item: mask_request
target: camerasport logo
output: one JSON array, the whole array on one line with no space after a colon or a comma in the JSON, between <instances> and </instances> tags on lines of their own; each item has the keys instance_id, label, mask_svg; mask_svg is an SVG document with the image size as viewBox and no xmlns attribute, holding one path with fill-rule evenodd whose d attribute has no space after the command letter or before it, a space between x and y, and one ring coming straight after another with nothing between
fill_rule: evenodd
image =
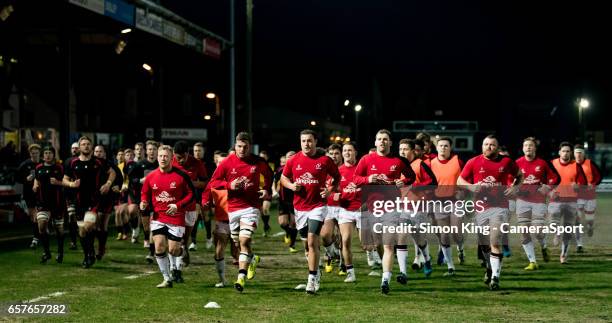
<instances>
[{"instance_id":1,"label":"camerasport logo","mask_svg":"<svg viewBox=\"0 0 612 323\"><path fill-rule=\"evenodd\" d=\"M307 185L308 184L319 184L319 180L315 178L314 177L310 172L307 172L302 175L296 180L296 183L301 184Z\"/></svg>"},{"instance_id":2,"label":"camerasport logo","mask_svg":"<svg viewBox=\"0 0 612 323\"><path fill-rule=\"evenodd\" d=\"M165 203L171 202L176 200L176 198L172 196L166 191L162 191L156 198L156 201L160 202Z\"/></svg>"}]
</instances>

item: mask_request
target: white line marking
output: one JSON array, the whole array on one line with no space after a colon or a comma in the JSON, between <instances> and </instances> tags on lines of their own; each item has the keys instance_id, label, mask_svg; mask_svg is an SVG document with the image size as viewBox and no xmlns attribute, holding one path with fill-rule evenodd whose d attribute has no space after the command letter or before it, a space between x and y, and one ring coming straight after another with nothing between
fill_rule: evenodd
<instances>
[{"instance_id":1,"label":"white line marking","mask_svg":"<svg viewBox=\"0 0 612 323\"><path fill-rule=\"evenodd\" d=\"M147 271L147 272L139 274L127 276L123 278L127 279L135 279L149 275L156 273L153 271Z\"/></svg>"},{"instance_id":2,"label":"white line marking","mask_svg":"<svg viewBox=\"0 0 612 323\"><path fill-rule=\"evenodd\" d=\"M50 298L62 296L62 295L67 294L64 292L54 292L56 293L52 293L45 296L41 296L30 300L23 301L23 303L33 303L38 302L42 300L45 300Z\"/></svg>"},{"instance_id":3,"label":"white line marking","mask_svg":"<svg viewBox=\"0 0 612 323\"><path fill-rule=\"evenodd\" d=\"M277 237L282 236L286 234L284 231L280 231L282 232L278 232L272 235L275 237Z\"/></svg>"}]
</instances>

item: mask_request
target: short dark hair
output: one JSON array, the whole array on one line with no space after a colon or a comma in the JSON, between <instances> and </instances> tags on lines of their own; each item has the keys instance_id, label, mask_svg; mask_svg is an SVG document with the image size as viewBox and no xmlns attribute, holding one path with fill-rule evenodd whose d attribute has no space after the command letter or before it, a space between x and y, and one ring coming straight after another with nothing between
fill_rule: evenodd
<instances>
[{"instance_id":1,"label":"short dark hair","mask_svg":"<svg viewBox=\"0 0 612 323\"><path fill-rule=\"evenodd\" d=\"M424 132L420 132L416 135L415 139L417 139L423 141L423 142L428 141L428 142L431 141L431 136L428 134Z\"/></svg>"},{"instance_id":2,"label":"short dark hair","mask_svg":"<svg viewBox=\"0 0 612 323\"><path fill-rule=\"evenodd\" d=\"M220 157L224 158L228 156L228 153L222 152L220 152L219 154L219 158Z\"/></svg>"},{"instance_id":3,"label":"short dark hair","mask_svg":"<svg viewBox=\"0 0 612 323\"><path fill-rule=\"evenodd\" d=\"M90 138L86 136L83 136L79 138L78 143L80 146L80 142L84 140L86 140L90 142L91 143L93 142Z\"/></svg>"},{"instance_id":4,"label":"short dark hair","mask_svg":"<svg viewBox=\"0 0 612 323\"><path fill-rule=\"evenodd\" d=\"M330 145L327 149L328 152L334 150L338 150L342 151L342 147L338 144L336 143L334 143Z\"/></svg>"},{"instance_id":5,"label":"short dark hair","mask_svg":"<svg viewBox=\"0 0 612 323\"><path fill-rule=\"evenodd\" d=\"M318 142L318 136L316 132L310 129L305 129L300 132L300 136L305 135L312 135L316 142L317 140Z\"/></svg>"},{"instance_id":6,"label":"short dark hair","mask_svg":"<svg viewBox=\"0 0 612 323\"><path fill-rule=\"evenodd\" d=\"M448 141L451 146L453 145L453 142L451 138L447 136L443 136L443 137L438 138L437 142L442 141Z\"/></svg>"},{"instance_id":7,"label":"short dark hair","mask_svg":"<svg viewBox=\"0 0 612 323\"><path fill-rule=\"evenodd\" d=\"M539 144L538 140L534 137L530 136L531 137L527 137L523 139L523 143L527 141L531 141L535 144L536 148Z\"/></svg>"},{"instance_id":8,"label":"short dark hair","mask_svg":"<svg viewBox=\"0 0 612 323\"><path fill-rule=\"evenodd\" d=\"M45 151L49 151L52 152L54 156L56 156L56 152L54 148L55 147L49 146L45 146L42 150L43 154Z\"/></svg>"},{"instance_id":9,"label":"short dark hair","mask_svg":"<svg viewBox=\"0 0 612 323\"><path fill-rule=\"evenodd\" d=\"M188 152L189 148L187 142L182 140L178 141L174 144L174 152L175 154L179 154L181 155Z\"/></svg>"},{"instance_id":10,"label":"short dark hair","mask_svg":"<svg viewBox=\"0 0 612 323\"><path fill-rule=\"evenodd\" d=\"M424 141L420 139L414 139L413 141L412 139L412 144L411 149L415 149L417 145L421 147L422 148L424 148Z\"/></svg>"},{"instance_id":11,"label":"short dark hair","mask_svg":"<svg viewBox=\"0 0 612 323\"><path fill-rule=\"evenodd\" d=\"M215 150L213 154L215 155L219 155L219 154L223 153L223 152L219 150Z\"/></svg>"},{"instance_id":12,"label":"short dark hair","mask_svg":"<svg viewBox=\"0 0 612 323\"><path fill-rule=\"evenodd\" d=\"M404 138L399 141L399 145L405 144L410 145L410 141L412 140L405 138Z\"/></svg>"},{"instance_id":13,"label":"short dark hair","mask_svg":"<svg viewBox=\"0 0 612 323\"><path fill-rule=\"evenodd\" d=\"M390 140L391 138L391 132L388 130L383 128L383 129L378 130L376 134L376 135L381 134L386 134L389 138Z\"/></svg>"},{"instance_id":14,"label":"short dark hair","mask_svg":"<svg viewBox=\"0 0 612 323\"><path fill-rule=\"evenodd\" d=\"M355 142L353 141L347 141L349 142L345 142L343 145L343 146L348 145L352 146L355 150L356 152L357 150L357 146Z\"/></svg>"},{"instance_id":15,"label":"short dark hair","mask_svg":"<svg viewBox=\"0 0 612 323\"><path fill-rule=\"evenodd\" d=\"M246 132L239 132L236 136L236 141L244 141L250 143L251 143L251 136Z\"/></svg>"},{"instance_id":16,"label":"short dark hair","mask_svg":"<svg viewBox=\"0 0 612 323\"><path fill-rule=\"evenodd\" d=\"M145 148L150 145L155 146L157 148L159 148L160 144L157 142L153 140L147 140L145 143Z\"/></svg>"},{"instance_id":17,"label":"short dark hair","mask_svg":"<svg viewBox=\"0 0 612 323\"><path fill-rule=\"evenodd\" d=\"M203 149L204 145L202 142L196 142L194 145L194 147L202 147Z\"/></svg>"},{"instance_id":18,"label":"short dark hair","mask_svg":"<svg viewBox=\"0 0 612 323\"><path fill-rule=\"evenodd\" d=\"M584 149L584 146L581 144L575 144L574 147L574 149Z\"/></svg>"},{"instance_id":19,"label":"short dark hair","mask_svg":"<svg viewBox=\"0 0 612 323\"><path fill-rule=\"evenodd\" d=\"M565 141L560 143L559 147L560 151L562 148L566 146L570 148L570 150L573 150L572 144L569 142Z\"/></svg>"},{"instance_id":20,"label":"short dark hair","mask_svg":"<svg viewBox=\"0 0 612 323\"><path fill-rule=\"evenodd\" d=\"M484 139L494 139L498 141L499 143L499 140L495 134L491 134L487 135Z\"/></svg>"}]
</instances>

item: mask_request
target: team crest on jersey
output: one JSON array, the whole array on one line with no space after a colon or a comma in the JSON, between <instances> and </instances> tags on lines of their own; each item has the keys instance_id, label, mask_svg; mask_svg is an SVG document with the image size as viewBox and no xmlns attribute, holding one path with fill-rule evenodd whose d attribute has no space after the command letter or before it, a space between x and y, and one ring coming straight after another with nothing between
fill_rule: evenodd
<instances>
[{"instance_id":1,"label":"team crest on jersey","mask_svg":"<svg viewBox=\"0 0 612 323\"><path fill-rule=\"evenodd\" d=\"M396 171L397 167L397 165L391 165L389 171L392 172Z\"/></svg>"},{"instance_id":2,"label":"team crest on jersey","mask_svg":"<svg viewBox=\"0 0 612 323\"><path fill-rule=\"evenodd\" d=\"M172 183L171 181L170 188L176 188L176 182L173 181Z\"/></svg>"},{"instance_id":3,"label":"team crest on jersey","mask_svg":"<svg viewBox=\"0 0 612 323\"><path fill-rule=\"evenodd\" d=\"M541 171L541 167L540 166L536 166L535 168L535 172L540 172Z\"/></svg>"},{"instance_id":4,"label":"team crest on jersey","mask_svg":"<svg viewBox=\"0 0 612 323\"><path fill-rule=\"evenodd\" d=\"M503 173L504 171L504 167L502 167L504 166L500 167L498 171L499 173Z\"/></svg>"},{"instance_id":5,"label":"team crest on jersey","mask_svg":"<svg viewBox=\"0 0 612 323\"><path fill-rule=\"evenodd\" d=\"M376 165L372 165L371 170L373 171L377 171Z\"/></svg>"},{"instance_id":6,"label":"team crest on jersey","mask_svg":"<svg viewBox=\"0 0 612 323\"><path fill-rule=\"evenodd\" d=\"M479 173L485 173L485 171L483 167L481 167L479 171Z\"/></svg>"},{"instance_id":7,"label":"team crest on jersey","mask_svg":"<svg viewBox=\"0 0 612 323\"><path fill-rule=\"evenodd\" d=\"M346 181L346 179L343 175L341 178L341 181Z\"/></svg>"},{"instance_id":8,"label":"team crest on jersey","mask_svg":"<svg viewBox=\"0 0 612 323\"><path fill-rule=\"evenodd\" d=\"M157 190L158 188L156 184L154 182L152 189Z\"/></svg>"},{"instance_id":9,"label":"team crest on jersey","mask_svg":"<svg viewBox=\"0 0 612 323\"><path fill-rule=\"evenodd\" d=\"M256 172L256 167L254 166L250 168L250 173L253 174Z\"/></svg>"},{"instance_id":10,"label":"team crest on jersey","mask_svg":"<svg viewBox=\"0 0 612 323\"><path fill-rule=\"evenodd\" d=\"M321 164L319 163L318 162L315 166L316 171L317 170L321 170L322 168Z\"/></svg>"},{"instance_id":11,"label":"team crest on jersey","mask_svg":"<svg viewBox=\"0 0 612 323\"><path fill-rule=\"evenodd\" d=\"M237 173L235 169L236 168L232 168L232 171L229 173L233 175L237 174Z\"/></svg>"},{"instance_id":12,"label":"team crest on jersey","mask_svg":"<svg viewBox=\"0 0 612 323\"><path fill-rule=\"evenodd\" d=\"M302 170L302 168L300 164L299 163L295 169L295 170L299 170L297 171Z\"/></svg>"}]
</instances>

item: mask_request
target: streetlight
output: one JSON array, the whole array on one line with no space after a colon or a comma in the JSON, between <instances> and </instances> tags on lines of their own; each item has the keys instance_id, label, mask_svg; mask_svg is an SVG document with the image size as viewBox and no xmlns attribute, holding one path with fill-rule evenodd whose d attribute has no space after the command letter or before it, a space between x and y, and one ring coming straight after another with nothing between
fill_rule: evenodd
<instances>
[{"instance_id":1,"label":"streetlight","mask_svg":"<svg viewBox=\"0 0 612 323\"><path fill-rule=\"evenodd\" d=\"M310 125L312 126L316 126L317 122L316 124L316 121L312 120L314 121L310 121Z\"/></svg>"},{"instance_id":2,"label":"streetlight","mask_svg":"<svg viewBox=\"0 0 612 323\"><path fill-rule=\"evenodd\" d=\"M220 116L221 111L220 110L220 101L219 96L212 92L209 92L205 94L206 99L215 100L215 114L216 116Z\"/></svg>"},{"instance_id":3,"label":"streetlight","mask_svg":"<svg viewBox=\"0 0 612 323\"><path fill-rule=\"evenodd\" d=\"M586 138L585 139L586 128L584 124L583 126L583 110L589 108L590 104L589 100L585 98L579 98L578 103L579 124L581 135L581 137L584 141Z\"/></svg>"},{"instance_id":4,"label":"streetlight","mask_svg":"<svg viewBox=\"0 0 612 323\"><path fill-rule=\"evenodd\" d=\"M360 104L356 104L354 108L355 112L355 137L357 142L359 138L358 134L359 132L358 113L362 110L362 106Z\"/></svg>"},{"instance_id":5,"label":"streetlight","mask_svg":"<svg viewBox=\"0 0 612 323\"><path fill-rule=\"evenodd\" d=\"M121 29L121 34L126 34L131 32L132 30L131 28L127 28L122 30Z\"/></svg>"},{"instance_id":6,"label":"streetlight","mask_svg":"<svg viewBox=\"0 0 612 323\"><path fill-rule=\"evenodd\" d=\"M142 68L146 70L148 72L152 74L153 73L153 69L152 68L149 64L145 63L143 63L142 66Z\"/></svg>"},{"instance_id":7,"label":"streetlight","mask_svg":"<svg viewBox=\"0 0 612 323\"><path fill-rule=\"evenodd\" d=\"M350 102L347 98L344 102L344 106L346 107L349 106Z\"/></svg>"}]
</instances>

